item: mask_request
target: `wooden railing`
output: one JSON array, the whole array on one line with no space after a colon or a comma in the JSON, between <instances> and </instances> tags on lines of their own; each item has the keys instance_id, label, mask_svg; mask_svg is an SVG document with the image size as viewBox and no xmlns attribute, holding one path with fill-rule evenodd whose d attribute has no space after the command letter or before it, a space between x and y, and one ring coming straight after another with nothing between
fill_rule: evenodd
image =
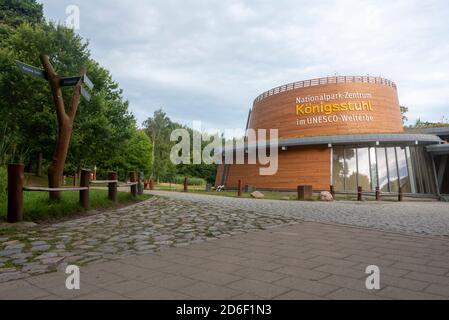
<instances>
[{"instance_id":1,"label":"wooden railing","mask_svg":"<svg viewBox=\"0 0 449 320\"><path fill-rule=\"evenodd\" d=\"M90 200L89 193L91 184L99 185L104 184L108 184L108 198L112 201L117 201L117 187L130 187L130 193L135 197L139 194L143 194L143 188L141 179L136 172L129 172L129 182L125 183L119 185L116 172L108 172L108 180L91 180L91 170L82 170L80 178L80 186L52 188L46 187L36 187L24 186L24 165L20 164L10 164L8 167L8 198L7 221L11 223L19 222L23 220L23 192L56 192L79 191L80 197L79 197L81 206L87 210L90 205Z\"/></svg>"},{"instance_id":2,"label":"wooden railing","mask_svg":"<svg viewBox=\"0 0 449 320\"><path fill-rule=\"evenodd\" d=\"M296 82L276 87L261 94L254 100L254 104L261 101L266 98L273 95L284 92L296 89L314 86L321 85L331 84L348 83L368 83L385 85L390 87L397 88L395 83L387 79L381 77L363 76L334 76L330 77L326 77Z\"/></svg>"}]
</instances>

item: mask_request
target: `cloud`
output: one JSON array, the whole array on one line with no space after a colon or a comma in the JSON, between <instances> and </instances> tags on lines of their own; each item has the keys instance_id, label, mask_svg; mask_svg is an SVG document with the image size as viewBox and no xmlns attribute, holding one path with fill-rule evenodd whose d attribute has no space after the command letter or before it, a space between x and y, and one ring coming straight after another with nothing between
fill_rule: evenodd
<instances>
[{"instance_id":1,"label":"cloud","mask_svg":"<svg viewBox=\"0 0 449 320\"><path fill-rule=\"evenodd\" d=\"M137 0L127 2L116 0L89 1L85 0L44 0L45 16L58 21L65 21L65 7L70 4L79 5L81 12L81 35L89 40L93 57L109 70L124 89L132 110L141 122L162 106L172 118L184 123L201 120L212 128L240 128L245 126L248 110L257 95L275 86L300 80L337 74L344 75L381 75L397 82L401 104L409 106L411 122L420 117L427 120L438 120L446 114L449 91L449 45L447 41L449 33L449 7L444 0L423 2L415 0L381 1L370 0L316 1L235 1L215 1L193 0L184 2L172 0L149 1Z\"/></svg>"}]
</instances>

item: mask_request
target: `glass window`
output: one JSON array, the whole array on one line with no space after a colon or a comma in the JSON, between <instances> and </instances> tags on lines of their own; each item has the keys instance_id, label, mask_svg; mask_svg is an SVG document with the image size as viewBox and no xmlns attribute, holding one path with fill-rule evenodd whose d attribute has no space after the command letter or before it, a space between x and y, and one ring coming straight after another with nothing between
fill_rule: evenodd
<instances>
[{"instance_id":1,"label":"glass window","mask_svg":"<svg viewBox=\"0 0 449 320\"><path fill-rule=\"evenodd\" d=\"M399 184L402 189L403 193L410 193L411 191L410 182L407 164L405 149L405 147L396 147L396 153L398 166Z\"/></svg>"},{"instance_id":2,"label":"glass window","mask_svg":"<svg viewBox=\"0 0 449 320\"><path fill-rule=\"evenodd\" d=\"M371 148L369 149L370 155L370 160L371 180L371 190L375 190L378 185L377 172L377 167L376 150L375 148Z\"/></svg>"},{"instance_id":3,"label":"glass window","mask_svg":"<svg viewBox=\"0 0 449 320\"><path fill-rule=\"evenodd\" d=\"M388 169L390 184L390 192L398 192L399 183L397 165L395 148L393 147L388 147L390 148L386 148L387 153Z\"/></svg>"},{"instance_id":4,"label":"glass window","mask_svg":"<svg viewBox=\"0 0 449 320\"><path fill-rule=\"evenodd\" d=\"M414 171L413 169L411 156L410 147L406 147L405 149L406 153L406 157L408 169L411 192L412 193L416 193L417 191L416 187L416 183Z\"/></svg>"},{"instance_id":5,"label":"glass window","mask_svg":"<svg viewBox=\"0 0 449 320\"><path fill-rule=\"evenodd\" d=\"M389 192L388 174L388 170L386 157L386 153L385 148L376 148L377 154L378 175L378 179L380 191L385 192Z\"/></svg>"},{"instance_id":6,"label":"glass window","mask_svg":"<svg viewBox=\"0 0 449 320\"><path fill-rule=\"evenodd\" d=\"M357 168L356 149L352 148L347 148L349 149L345 149L345 164L346 190L349 191L353 191L357 190L358 185L357 182Z\"/></svg>"},{"instance_id":7,"label":"glass window","mask_svg":"<svg viewBox=\"0 0 449 320\"><path fill-rule=\"evenodd\" d=\"M336 190L342 191L345 190L345 184L344 180L345 176L344 163L344 148L333 148L333 184Z\"/></svg>"},{"instance_id":8,"label":"glass window","mask_svg":"<svg viewBox=\"0 0 449 320\"><path fill-rule=\"evenodd\" d=\"M357 176L358 186L362 186L362 190L371 190L371 181L370 164L369 149L367 148L359 148L357 150L358 172L358 178Z\"/></svg>"}]
</instances>

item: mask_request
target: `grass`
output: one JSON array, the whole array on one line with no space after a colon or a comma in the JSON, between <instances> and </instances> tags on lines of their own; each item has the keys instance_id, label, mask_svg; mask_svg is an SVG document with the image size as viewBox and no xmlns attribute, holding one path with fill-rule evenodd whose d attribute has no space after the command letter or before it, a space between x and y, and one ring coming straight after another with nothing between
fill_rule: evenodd
<instances>
[{"instance_id":1,"label":"grass","mask_svg":"<svg viewBox=\"0 0 449 320\"><path fill-rule=\"evenodd\" d=\"M264 198L260 199L273 200L297 201L297 193L289 191L260 191L264 194ZM236 190L228 191L219 191L221 192L214 191L206 192L204 187L200 188L193 188L189 187L189 192L194 193L209 195L238 198ZM336 194L336 201L357 201L357 195L352 195ZM397 197L384 195L382 198L382 201L390 201L397 202ZM375 201L374 196L363 195L363 201ZM155 190L176 191L182 191L182 188L173 189L165 189L156 187ZM318 193L314 193L313 197L310 201L321 201ZM250 194L243 192L241 198L253 199Z\"/></svg>"},{"instance_id":2,"label":"grass","mask_svg":"<svg viewBox=\"0 0 449 320\"><path fill-rule=\"evenodd\" d=\"M84 213L86 212L79 203L79 192L75 192L68 191L61 193L62 197L60 201L53 201L49 200L48 192L24 192L24 219L28 221L34 221L51 220ZM90 209L105 209L117 206L117 204L109 200L107 190L102 190L90 189ZM129 192L118 192L118 204L130 204L145 200L151 197L150 195L143 195L133 198ZM4 218L6 214L7 205L5 200L0 203L0 218Z\"/></svg>"}]
</instances>

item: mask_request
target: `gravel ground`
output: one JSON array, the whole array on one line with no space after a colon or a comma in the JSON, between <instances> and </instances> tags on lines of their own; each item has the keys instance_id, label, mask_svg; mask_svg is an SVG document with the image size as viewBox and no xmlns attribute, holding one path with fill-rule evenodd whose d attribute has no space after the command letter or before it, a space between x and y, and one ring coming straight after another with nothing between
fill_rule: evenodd
<instances>
[{"instance_id":1,"label":"gravel ground","mask_svg":"<svg viewBox=\"0 0 449 320\"><path fill-rule=\"evenodd\" d=\"M152 191L153 194L183 200L188 200L216 205L232 209L238 209L253 212L291 217L305 221L328 222L354 226L367 227L382 230L413 234L449 237L449 203L437 202L421 202L417 201L403 202L351 202L347 201L327 202L312 201L306 202L239 198L198 194L161 191Z\"/></svg>"}]
</instances>

